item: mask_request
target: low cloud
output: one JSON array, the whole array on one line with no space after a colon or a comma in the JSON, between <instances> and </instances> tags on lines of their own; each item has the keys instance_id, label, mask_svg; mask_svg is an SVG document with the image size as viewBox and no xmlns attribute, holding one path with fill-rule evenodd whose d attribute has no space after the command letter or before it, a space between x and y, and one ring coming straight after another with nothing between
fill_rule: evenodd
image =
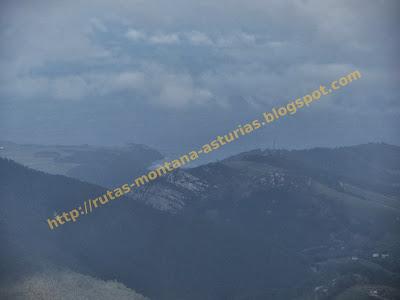
<instances>
[{"instance_id":1,"label":"low cloud","mask_svg":"<svg viewBox=\"0 0 400 300\"><path fill-rule=\"evenodd\" d=\"M174 33L163 34L159 33L151 35L147 34L143 31L135 29L130 29L126 32L125 36L131 41L136 42L143 42L153 44L166 44L164 45L173 44L177 44L180 42L180 38L178 34Z\"/></svg>"},{"instance_id":2,"label":"low cloud","mask_svg":"<svg viewBox=\"0 0 400 300\"><path fill-rule=\"evenodd\" d=\"M129 29L126 34L126 37L131 40L134 41L147 40L147 35L143 32L139 30L133 29Z\"/></svg>"},{"instance_id":3,"label":"low cloud","mask_svg":"<svg viewBox=\"0 0 400 300\"><path fill-rule=\"evenodd\" d=\"M214 43L210 37L206 34L202 32L196 31L191 31L193 32L186 33L186 37L191 44L196 45L214 45Z\"/></svg>"},{"instance_id":4,"label":"low cloud","mask_svg":"<svg viewBox=\"0 0 400 300\"><path fill-rule=\"evenodd\" d=\"M149 37L149 42L155 44L178 44L180 41L180 39L178 35L174 33L172 34L160 34L154 35Z\"/></svg>"},{"instance_id":5,"label":"low cloud","mask_svg":"<svg viewBox=\"0 0 400 300\"><path fill-rule=\"evenodd\" d=\"M183 32L157 33L145 33L144 31L135 29L129 29L125 35L130 41L163 45L161 44L170 45L174 44L176 45L181 43L196 46L230 47L234 47L246 45L251 45L256 43L256 35L240 31L233 32L211 36L204 32L198 31Z\"/></svg>"},{"instance_id":6,"label":"low cloud","mask_svg":"<svg viewBox=\"0 0 400 300\"><path fill-rule=\"evenodd\" d=\"M204 86L203 87L201 82L188 73L168 70L160 64L144 64L133 70L125 70L120 72L92 73L83 73L76 75L70 75L53 77L41 76L27 76L17 77L10 81L0 89L1 94L15 97L16 95L21 99L33 99L44 98L49 100L58 101L68 100L71 101L85 101L89 99L97 99L96 101L104 97L112 97L116 95L122 95L128 99L167 108L183 108L192 105L200 105L209 104L213 97L213 93Z\"/></svg>"},{"instance_id":7,"label":"low cloud","mask_svg":"<svg viewBox=\"0 0 400 300\"><path fill-rule=\"evenodd\" d=\"M0 25L0 102L32 101L68 101L78 109L85 102L95 101L102 109L97 117L101 119L117 99L124 103L140 104L141 109L151 114L186 108L176 114L176 120L185 120L189 109L202 113L202 121L211 118L211 111L231 112L231 118L239 118L244 112L253 113L258 109L290 99L356 68L363 73L363 80L345 91L335 94L334 105L321 104L318 109L341 111L342 124L357 119L361 123L354 131L360 130L373 119L386 122L388 114L398 114L400 107L397 97L400 43L397 37L399 2L391 0L377 2L373 0L329 0L325 1L283 0L237 2L232 0L198 1L183 0L163 1L138 1L108 0L56 3L46 0L32 2L7 0L1 13ZM18 114L11 106L0 108L0 118L7 122L11 112ZM64 113L54 108L53 115Z\"/></svg>"}]
</instances>

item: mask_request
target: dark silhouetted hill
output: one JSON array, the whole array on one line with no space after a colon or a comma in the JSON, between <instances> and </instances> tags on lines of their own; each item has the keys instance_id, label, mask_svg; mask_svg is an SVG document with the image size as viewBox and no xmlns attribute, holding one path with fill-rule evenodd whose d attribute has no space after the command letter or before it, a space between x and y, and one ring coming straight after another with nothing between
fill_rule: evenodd
<instances>
[{"instance_id":1,"label":"dark silhouetted hill","mask_svg":"<svg viewBox=\"0 0 400 300\"><path fill-rule=\"evenodd\" d=\"M153 299L337 299L366 292L374 286L379 286L378 293L389 292L396 296L395 287L399 285L400 267L399 263L400 205L397 186L399 147L380 144L373 144L336 149L316 149L300 151L254 151L241 154L222 161L186 170L179 170L147 185L138 191L96 210L92 215L82 217L76 224L66 224L52 232L44 221L56 211L68 210L80 204L83 200L103 194L104 188L61 176L50 175L27 168L8 160L0 159L1 237L2 241L2 276L17 278L55 265L106 280L115 279L138 292Z\"/></svg>"}]
</instances>

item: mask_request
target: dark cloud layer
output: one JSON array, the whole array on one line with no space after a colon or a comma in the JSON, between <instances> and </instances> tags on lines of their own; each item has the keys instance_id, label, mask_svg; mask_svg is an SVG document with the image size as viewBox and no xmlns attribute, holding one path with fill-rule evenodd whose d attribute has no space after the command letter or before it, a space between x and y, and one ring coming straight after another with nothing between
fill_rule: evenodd
<instances>
[{"instance_id":1,"label":"dark cloud layer","mask_svg":"<svg viewBox=\"0 0 400 300\"><path fill-rule=\"evenodd\" d=\"M257 0L243 1L102 1L80 1L2 1L0 17L0 138L19 142L120 144L131 141L148 144L172 152L196 147L265 111L329 82L355 69L362 71L363 79L293 118L239 142L232 149L269 146L275 138L284 147L307 147L321 145L338 145L380 141L399 144L399 127L400 107L397 92L399 84L398 40L399 6L398 1L261 1Z\"/></svg>"}]
</instances>

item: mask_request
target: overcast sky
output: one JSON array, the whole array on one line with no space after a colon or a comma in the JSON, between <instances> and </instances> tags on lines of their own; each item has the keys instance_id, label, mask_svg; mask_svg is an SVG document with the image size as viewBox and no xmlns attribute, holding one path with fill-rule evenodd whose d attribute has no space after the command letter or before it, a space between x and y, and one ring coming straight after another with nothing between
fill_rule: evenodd
<instances>
[{"instance_id":1,"label":"overcast sky","mask_svg":"<svg viewBox=\"0 0 400 300\"><path fill-rule=\"evenodd\" d=\"M150 0L46 1L3 1L0 5L0 139L23 143L120 145L129 142L144 143L164 151L181 152L199 146L241 124L260 116L262 112L303 95L355 69L362 71L364 78L292 117L242 139L229 147L236 150L270 146L275 139L278 146L293 148L346 145L376 141L400 144L399 57L399 2L380 0L344 1L224 0L186 0L154 1Z\"/></svg>"}]
</instances>

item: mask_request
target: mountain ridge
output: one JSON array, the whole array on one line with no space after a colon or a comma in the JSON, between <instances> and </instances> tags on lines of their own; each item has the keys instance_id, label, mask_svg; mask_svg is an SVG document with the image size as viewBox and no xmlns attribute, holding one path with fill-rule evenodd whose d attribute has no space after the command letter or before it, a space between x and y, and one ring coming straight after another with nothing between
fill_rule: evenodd
<instances>
[{"instance_id":1,"label":"mountain ridge","mask_svg":"<svg viewBox=\"0 0 400 300\"><path fill-rule=\"evenodd\" d=\"M361 187L368 184L369 177L359 177L359 172L340 175L350 167L338 160L335 173L324 172L324 165L320 166L321 157L312 165L320 168L310 171L309 167L313 152L306 152L303 157L264 152L260 154L246 154L191 169L178 170L140 188L137 192L101 208L77 222L52 231L47 228L44 219L55 210L73 207L87 197L104 193L104 188L62 176L55 176L29 169L9 160L0 159L1 232L6 246L2 249L3 275L13 273L16 278L42 268L47 263L69 268L75 272L107 280L115 280L152 299L172 300L179 299L315 299L335 299L342 294L369 292L370 286L379 285L379 291L387 291L400 283L400 246L398 242L400 217L397 195L392 195L391 185L372 178L378 184L366 189ZM360 157L362 162L385 153L385 149L375 152L367 149ZM399 165L377 160L379 170L397 169ZM348 182L347 178L361 180L359 185ZM294 158L302 163L293 165ZM398 177L394 172L392 182ZM371 167L365 164L366 171Z\"/></svg>"}]
</instances>

